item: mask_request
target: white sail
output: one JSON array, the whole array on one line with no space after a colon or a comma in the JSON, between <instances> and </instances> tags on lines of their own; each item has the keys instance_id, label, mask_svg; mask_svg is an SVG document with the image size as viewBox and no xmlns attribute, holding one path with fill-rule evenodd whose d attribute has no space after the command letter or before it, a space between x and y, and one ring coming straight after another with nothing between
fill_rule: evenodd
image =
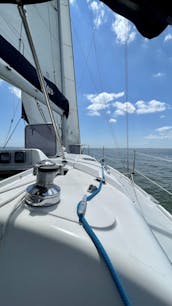
<instances>
[{"instance_id":1,"label":"white sail","mask_svg":"<svg viewBox=\"0 0 172 306\"><path fill-rule=\"evenodd\" d=\"M71 145L80 144L79 122L78 118L77 105L76 91L75 86L75 78L74 69L73 54L72 41L71 32L70 17L69 0L63 0L59 1L60 21L61 45L61 49L62 61L63 64L62 69L62 80L63 92L70 102L69 115L67 121L64 117L64 131L65 129L64 135L66 136L65 143Z\"/></svg>"},{"instance_id":2,"label":"white sail","mask_svg":"<svg viewBox=\"0 0 172 306\"><path fill-rule=\"evenodd\" d=\"M39 124L51 123L51 119L48 111L47 110L47 106L42 103L37 99L32 97L24 92L22 92L22 98L21 96L22 102L23 105L24 103L24 110L23 119L24 119L30 124L36 124L41 123ZM61 132L61 117L58 113L56 109L56 107L55 105L52 109L55 120L60 132Z\"/></svg>"},{"instance_id":3,"label":"white sail","mask_svg":"<svg viewBox=\"0 0 172 306\"><path fill-rule=\"evenodd\" d=\"M53 110L60 115L65 114L60 120L63 121L63 136L66 146L80 142L76 101L76 96L74 75L72 46L70 25L69 12L69 5L68 1L53 1L45 3L28 5L25 6L29 26L34 44L39 60L42 72L46 82ZM16 5L12 4L1 4L0 9L0 37L1 47L0 54L1 58L0 67L0 76L7 81L18 87L23 91L22 100L26 114L30 118L29 123L37 121L39 124L40 116L40 112L35 103L35 98L42 106L45 117L48 117L48 110L43 105L45 101L41 91L40 86L35 68L34 62L21 19ZM68 103L65 97L69 100L69 116L68 113ZM34 113L34 119L31 117ZM33 107L34 111L30 111ZM30 106L27 105L29 102Z\"/></svg>"}]
</instances>

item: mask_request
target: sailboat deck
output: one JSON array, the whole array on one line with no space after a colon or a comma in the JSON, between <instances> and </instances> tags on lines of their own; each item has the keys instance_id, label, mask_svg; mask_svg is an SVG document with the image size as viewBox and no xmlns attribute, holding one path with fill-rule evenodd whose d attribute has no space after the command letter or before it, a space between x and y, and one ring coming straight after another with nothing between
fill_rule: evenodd
<instances>
[{"instance_id":1,"label":"sailboat deck","mask_svg":"<svg viewBox=\"0 0 172 306\"><path fill-rule=\"evenodd\" d=\"M162 294L160 292L166 292L167 288L172 276L172 271L170 260L172 253L172 224L170 215L154 202L152 201L150 196L136 186L134 191L131 181L115 170L109 167L105 172L105 181L99 194L88 202L85 217L108 253L114 265L117 269L130 296L134 296L134 301L133 305L145 305L151 296L152 301L152 305L167 305L160 302ZM69 171L64 175L56 176L55 183L61 187L61 200L59 204L48 208L36 208L30 207L25 204L20 205L24 198L26 187L35 182L35 178L32 174L32 170L28 170L22 173L1 182L0 187L0 198L1 212L0 216L1 232L1 240L8 239L9 231L22 230L30 233L43 236L43 234L53 240L65 239L67 244L74 243L76 248L79 248L81 252L89 252L90 256L97 258L97 251L87 234L79 222L77 214L77 205L82 199L85 194L89 194L88 189L89 185L99 186L97 178L101 176L101 166L96 160L84 156L69 156L66 168ZM149 294L143 294L143 289L139 289L139 282L144 283L144 288ZM163 297L169 306L168 302L172 297L163 293ZM159 291L159 300L157 300L157 287ZM152 284L151 293L150 290L150 279ZM140 296L142 296L142 302L140 302ZM135 294L138 290L139 294ZM31 240L28 241L32 244Z\"/></svg>"}]
</instances>

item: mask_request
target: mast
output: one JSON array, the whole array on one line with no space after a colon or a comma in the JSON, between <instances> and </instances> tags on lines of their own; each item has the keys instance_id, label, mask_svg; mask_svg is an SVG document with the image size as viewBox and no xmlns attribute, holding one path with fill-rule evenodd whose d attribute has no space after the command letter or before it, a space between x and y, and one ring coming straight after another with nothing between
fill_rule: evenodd
<instances>
[{"instance_id":1,"label":"mast","mask_svg":"<svg viewBox=\"0 0 172 306\"><path fill-rule=\"evenodd\" d=\"M26 16L25 11L22 4L19 1L18 7L19 13L21 17L25 30L31 50L34 60L38 77L40 84L47 106L51 120L55 133L58 144L59 142L61 153L64 160L64 154L62 146L62 142L57 128L53 112L51 108L50 102L49 99L48 91L46 87L46 83L42 73L38 58L36 52L33 42L32 38L28 24Z\"/></svg>"}]
</instances>

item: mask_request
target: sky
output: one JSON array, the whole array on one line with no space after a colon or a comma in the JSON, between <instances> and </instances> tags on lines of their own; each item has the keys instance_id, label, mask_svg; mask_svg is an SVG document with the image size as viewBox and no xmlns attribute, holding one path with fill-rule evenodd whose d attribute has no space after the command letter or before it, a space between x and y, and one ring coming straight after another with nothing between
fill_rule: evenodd
<instances>
[{"instance_id":1,"label":"sky","mask_svg":"<svg viewBox=\"0 0 172 306\"><path fill-rule=\"evenodd\" d=\"M172 28L168 27L159 37L149 40L141 36L133 24L113 12L101 2L96 0L70 0L74 57L77 94L81 136L81 143L95 147L114 147L118 148L126 146L127 128L128 124L128 140L130 148L146 147L151 148L172 148L172 88L171 84L172 68ZM1 102L0 123L0 146L4 145L7 133L17 124L21 114L20 91L7 83L0 81ZM8 146L22 146L24 142L24 131L25 124L21 119L12 138L9 142Z\"/></svg>"}]
</instances>

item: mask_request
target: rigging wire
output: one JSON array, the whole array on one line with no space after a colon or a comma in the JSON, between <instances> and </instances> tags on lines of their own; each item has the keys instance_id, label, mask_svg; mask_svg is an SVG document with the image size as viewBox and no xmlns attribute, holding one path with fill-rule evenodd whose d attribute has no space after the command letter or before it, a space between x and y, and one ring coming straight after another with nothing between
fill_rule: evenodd
<instances>
[{"instance_id":1,"label":"rigging wire","mask_svg":"<svg viewBox=\"0 0 172 306\"><path fill-rule=\"evenodd\" d=\"M14 35L14 36L18 38L19 36L19 44L18 49L20 53L24 55L24 48L26 51L28 56L30 56L30 54L29 50L25 49L25 47L24 43L22 39L22 36L23 24L21 20L20 32L18 32L18 27L15 27L10 24L6 21L5 17L0 14L1 17L7 25L7 26L9 29ZM8 130L7 135L5 138L4 144L3 146L5 149L6 145L5 144L9 135L9 134L11 131L12 126L14 121L15 115L17 111L18 106L20 102L21 101L19 101L16 108L16 112L15 110L12 118L10 122L10 125ZM47 123L47 121L44 115L42 109L41 111L41 107L42 106L38 107L38 111L39 111L42 118L45 123Z\"/></svg>"},{"instance_id":2,"label":"rigging wire","mask_svg":"<svg viewBox=\"0 0 172 306\"><path fill-rule=\"evenodd\" d=\"M10 22L6 20L4 16L4 15L1 14L1 11L0 13L0 17L3 19L7 26L8 29L9 27L9 31L12 33L12 37L16 37L17 43L21 34L18 29L21 28L18 25L18 23L16 27L13 25L9 23ZM31 56L29 49L25 48L25 50L29 59L30 55ZM8 32L5 32L5 36L8 37L8 41L11 41L11 36L9 36ZM23 55L24 53L24 42L23 44ZM15 44L15 43L16 42L12 43ZM19 45L20 47L20 42ZM19 51L21 52L20 49Z\"/></svg>"},{"instance_id":3,"label":"rigging wire","mask_svg":"<svg viewBox=\"0 0 172 306\"><path fill-rule=\"evenodd\" d=\"M108 127L114 144L114 147L119 148L120 148L120 147L117 140L114 130L112 127L112 125L110 124L108 116L106 111L104 110L103 109L103 114ZM96 42L94 39L94 46L96 58L96 61L98 69L99 82L100 82L101 89L103 92L103 83L101 75L100 64L99 66L97 51Z\"/></svg>"},{"instance_id":4,"label":"rigging wire","mask_svg":"<svg viewBox=\"0 0 172 306\"><path fill-rule=\"evenodd\" d=\"M18 29L18 27L14 27L14 25L10 24L9 21L7 21L4 15L4 13L3 15L0 11L0 19L1 17L6 24L9 29L13 34L14 36L18 38L20 33ZM7 36L8 36L7 32L6 35ZM9 40L10 42L10 39Z\"/></svg>"},{"instance_id":5,"label":"rigging wire","mask_svg":"<svg viewBox=\"0 0 172 306\"><path fill-rule=\"evenodd\" d=\"M137 193L136 186L134 179L134 175L132 173L130 177L131 186L133 190L135 198L135 202L138 206L140 210L140 212L145 221L146 221L144 214L144 212L139 198Z\"/></svg>"},{"instance_id":6,"label":"rigging wire","mask_svg":"<svg viewBox=\"0 0 172 306\"><path fill-rule=\"evenodd\" d=\"M92 84L96 90L97 91L96 87L97 89L97 87L94 77L93 77L89 67L88 64L88 56L86 56L82 45L81 43L78 35L74 25L72 25L74 32L77 41L79 46L80 46L81 52L82 55L85 62L85 66L89 74Z\"/></svg>"},{"instance_id":7,"label":"rigging wire","mask_svg":"<svg viewBox=\"0 0 172 306\"><path fill-rule=\"evenodd\" d=\"M163 187L159 184L153 180L149 178L149 177L145 175L141 172L135 169L135 172L146 179L153 184L158 187L162 190L169 194L171 197L172 195L172 193L165 188Z\"/></svg>"},{"instance_id":8,"label":"rigging wire","mask_svg":"<svg viewBox=\"0 0 172 306\"><path fill-rule=\"evenodd\" d=\"M18 102L15 109L14 110L12 117L10 121L9 130L8 128L7 134L5 138L3 148L6 146L7 145L5 145L11 131L15 116L17 112L18 106L20 102L19 100ZM21 40L22 30L22 21L21 24L19 39L19 51L21 52L21 46L22 38ZM0 15L4 20L4 21L7 25L9 28L10 30L10 26L5 19L4 16ZM13 27L11 25L11 31L14 33L15 32L15 36L16 34L16 32L17 31L13 31L13 28L16 29ZM23 46L23 52L24 50L24 44Z\"/></svg>"},{"instance_id":9,"label":"rigging wire","mask_svg":"<svg viewBox=\"0 0 172 306\"><path fill-rule=\"evenodd\" d=\"M138 204L140 211L140 212L145 222L148 223L144 213L144 209L142 207L141 202L138 196L137 189L136 191L137 187L134 181L134 177L131 173L131 185L133 189L136 201L137 205ZM167 257L168 261L170 261L170 259L166 252L165 253L164 249L157 238L157 237L154 232L152 228L153 227L149 227L155 239L165 256ZM158 208L161 209L162 206L161 205L159 206L158 204Z\"/></svg>"},{"instance_id":10,"label":"rigging wire","mask_svg":"<svg viewBox=\"0 0 172 306\"><path fill-rule=\"evenodd\" d=\"M83 58L85 62L85 65L90 76L90 78L94 87L96 92L98 92L97 85L93 76L89 68L88 63L89 54L91 50L92 44L93 44L95 52L95 56L97 64L98 73L99 84L99 88L101 88L102 93L103 91L103 87L102 82L103 84L101 77L100 68L98 68L99 65L98 64L97 58L98 58L96 49L95 38L95 26L92 32L92 38L91 38L89 50L87 55L86 56L83 48L76 30L74 24L73 27L74 33L77 39L77 42L79 42L80 47ZM119 147L119 145L117 143L116 135L115 135L111 125L109 123L108 117L106 113L106 111L102 110L103 115L105 119L105 121L109 130L115 147ZM83 72L81 82L84 78L83 76L85 71L85 69ZM91 21L91 16L90 19ZM80 86L81 88L81 85Z\"/></svg>"},{"instance_id":11,"label":"rigging wire","mask_svg":"<svg viewBox=\"0 0 172 306\"><path fill-rule=\"evenodd\" d=\"M93 35L93 48L94 48L96 64L97 68L99 84L99 87L102 92L104 91L103 88L103 84L101 71L98 59L98 54L96 44L95 31L96 27L94 25L93 30L94 28ZM108 128L112 137L112 141L114 142L114 146L117 147L118 147L116 136L114 133L114 129L113 131L112 127L109 122L107 114L105 110L102 110L103 115ZM91 15L89 10L89 15L90 23L91 25L92 21ZM106 51L107 53L107 48Z\"/></svg>"},{"instance_id":12,"label":"rigging wire","mask_svg":"<svg viewBox=\"0 0 172 306\"><path fill-rule=\"evenodd\" d=\"M35 98L35 101L32 103L36 103L36 106L40 114L40 116L41 116L44 123L48 123L48 122L44 114L44 112L41 107L41 105L40 105L38 100ZM33 119L32 116L31 117L29 113L27 113L27 117L29 122L32 122ZM25 120L24 121L23 119L24 123L26 123Z\"/></svg>"},{"instance_id":13,"label":"rigging wire","mask_svg":"<svg viewBox=\"0 0 172 306\"><path fill-rule=\"evenodd\" d=\"M46 21L47 20L43 18L39 11L38 7L36 6L35 6L32 8L36 10L34 11L37 11L37 14L45 27L48 32L49 32L50 36L52 36L53 39L58 43L59 43L58 39L55 35L53 31L49 30L49 27ZM57 9L52 6L52 9L53 7L56 11Z\"/></svg>"},{"instance_id":14,"label":"rigging wire","mask_svg":"<svg viewBox=\"0 0 172 306\"><path fill-rule=\"evenodd\" d=\"M17 37L19 41L19 43L18 48L21 53L24 54L24 46L25 48L23 41L22 42L22 37L23 23L21 22L20 30L17 29L20 27L16 27L13 25L9 24L9 22L7 22L6 18L0 14L1 17L7 25L7 27L10 29L8 30L14 34L13 36ZM39 13L38 8L37 10L37 15L41 16L40 17L40 18L45 25L47 30L50 34L50 38L52 35L52 31L49 31L49 29L47 25L43 20L42 16ZM44 119L43 116L43 112L39 110L41 109L38 106L38 109L44 122L47 122L44 115ZM6 140L10 131L11 131L12 121L11 121L10 125L5 141L6 143ZM29 57L31 56L30 50L29 49L25 49L26 52ZM57 42L57 37L56 40ZM52 50L52 45L51 48ZM23 45L23 49L22 47ZM7 35L8 37L8 34ZM53 66L54 68L54 65Z\"/></svg>"},{"instance_id":15,"label":"rigging wire","mask_svg":"<svg viewBox=\"0 0 172 306\"><path fill-rule=\"evenodd\" d=\"M8 138L12 128L12 126L14 122L14 121L17 111L20 101L21 100L19 100L13 112L12 117L10 121L9 127L7 133L7 134L4 141L4 145L2 146L3 148Z\"/></svg>"},{"instance_id":16,"label":"rigging wire","mask_svg":"<svg viewBox=\"0 0 172 306\"><path fill-rule=\"evenodd\" d=\"M92 82L93 87L94 87L96 92L98 92L97 87L97 85L95 81L94 77L93 77L88 65L88 61L92 46L93 42L94 44L95 37L94 39L95 30L96 28L94 27L92 32L92 36L90 42L87 55L85 53L81 43L79 37L75 28L74 23L73 26L74 33L77 39L77 43L78 41L80 46L81 52L81 53L85 62L85 66L90 76L90 78ZM84 79L85 68L84 70L83 68L83 73L81 74L82 78L80 77L82 83ZM111 131L113 142L115 138L113 134L112 130L110 130L110 133ZM108 123L108 119L106 117L106 122L108 126L109 130L110 128L110 127ZM81 85L80 83L80 87L81 89ZM97 59L97 56L96 57ZM98 74L99 76L99 73Z\"/></svg>"},{"instance_id":17,"label":"rigging wire","mask_svg":"<svg viewBox=\"0 0 172 306\"><path fill-rule=\"evenodd\" d=\"M117 140L114 130L112 127L112 125L110 124L108 116L106 111L104 110L102 110L103 115L106 123L111 135L113 143L114 143L114 147L119 148L120 148L120 147ZM98 56L96 44L95 33L94 34L93 39L95 53L95 57L97 66L99 82L99 88L100 86L102 93L103 91L103 84L101 71L98 59ZM90 24L92 21L91 15L89 10L89 14ZM108 49L109 48L106 48L106 52ZM95 26L94 28L96 28Z\"/></svg>"},{"instance_id":18,"label":"rigging wire","mask_svg":"<svg viewBox=\"0 0 172 306\"><path fill-rule=\"evenodd\" d=\"M13 118L10 120L10 124L8 129L7 134L5 138L4 143L2 146L3 147L5 147L5 144L8 138L11 131L12 126L14 121Z\"/></svg>"},{"instance_id":19,"label":"rigging wire","mask_svg":"<svg viewBox=\"0 0 172 306\"><path fill-rule=\"evenodd\" d=\"M51 52L51 56L53 71L54 82L55 84L57 83L56 80L56 73L54 61L54 57L53 46L53 38L51 33L52 33L51 23L50 12L50 8L48 5L48 20L49 26L50 32L49 30L50 36L50 42Z\"/></svg>"},{"instance_id":20,"label":"rigging wire","mask_svg":"<svg viewBox=\"0 0 172 306\"><path fill-rule=\"evenodd\" d=\"M86 56L83 52L84 56L85 62L85 66L87 67L88 70L88 60L90 56L91 52L92 45L93 43L95 29L94 27L92 34L92 35L89 46L88 51ZM81 84L85 81L84 80L85 68L83 68L83 71L82 71L80 79L81 79ZM82 88L82 87L80 84L80 88Z\"/></svg>"},{"instance_id":21,"label":"rigging wire","mask_svg":"<svg viewBox=\"0 0 172 306\"><path fill-rule=\"evenodd\" d=\"M25 48L24 43L22 39L22 33L23 25L21 20L20 36L19 37L19 48L18 49L21 54L24 55L24 46ZM22 48L23 45L23 50Z\"/></svg>"},{"instance_id":22,"label":"rigging wire","mask_svg":"<svg viewBox=\"0 0 172 306\"><path fill-rule=\"evenodd\" d=\"M98 92L97 88L97 84L96 84L88 65L88 60L90 53L92 45L92 43L94 48L95 54L95 58L97 65L98 74L99 84L99 89L100 87L103 93L103 88L101 75L101 71L99 66L97 53L95 39L95 33L96 27L93 27L92 35L88 50L88 54L86 55L83 48L78 35L74 24L72 25L73 27L74 33L79 46L80 46L81 53L85 62L85 66L90 76L90 78L94 87L96 92ZM108 128L113 142L114 143L114 147L120 147L118 143L117 142L116 136L113 129L111 124L109 122L108 116L105 110L101 110ZM89 12L89 16L90 22L92 25L92 19L90 15L90 11ZM84 72L82 75L82 80L84 79L83 76ZM85 72L85 71L86 70L82 71Z\"/></svg>"},{"instance_id":23,"label":"rigging wire","mask_svg":"<svg viewBox=\"0 0 172 306\"><path fill-rule=\"evenodd\" d=\"M14 133L21 120L21 119L20 117L16 124L11 133L7 139L3 147L3 149L6 148L7 145Z\"/></svg>"},{"instance_id":24,"label":"rigging wire","mask_svg":"<svg viewBox=\"0 0 172 306\"><path fill-rule=\"evenodd\" d=\"M84 63L85 61L85 66L84 65L83 68L80 79L81 81L81 83L79 87L81 88L81 85L84 80L85 67L86 67L87 70L90 76L90 78L93 84L94 84L94 86L95 90L97 86L95 81L94 77L93 77L88 64L88 60L91 53L92 43L93 45L94 34L96 29L94 26L91 34L91 38L87 45L88 45L88 51L85 53L83 46L78 35L78 33L75 26L74 22L72 22L72 28L74 33L76 37L77 44L79 45L81 52L82 56L83 54ZM84 21L87 26L87 22L84 17L82 20L83 21ZM78 23L77 26L78 28Z\"/></svg>"},{"instance_id":25,"label":"rigging wire","mask_svg":"<svg viewBox=\"0 0 172 306\"><path fill-rule=\"evenodd\" d=\"M149 154L136 151L135 151L137 154L150 157L154 159L160 160L163 161L170 162L171 164L172 160L172 159L167 159L153 155Z\"/></svg>"},{"instance_id":26,"label":"rigging wire","mask_svg":"<svg viewBox=\"0 0 172 306\"><path fill-rule=\"evenodd\" d=\"M35 64L37 72L38 77L42 91L44 95L45 99L49 112L49 113L53 126L58 143L59 142L62 158L65 160L64 152L61 138L58 130L56 124L53 112L51 108L49 97L46 87L45 80L42 73L37 55L34 44L32 38L27 20L25 11L22 4L18 4L18 9L21 19L22 19L26 34L31 50L32 54Z\"/></svg>"},{"instance_id":27,"label":"rigging wire","mask_svg":"<svg viewBox=\"0 0 172 306\"><path fill-rule=\"evenodd\" d=\"M39 112L45 124L46 122L47 124L47 121L43 111L39 102L36 98L35 100L36 104Z\"/></svg>"},{"instance_id":28,"label":"rigging wire","mask_svg":"<svg viewBox=\"0 0 172 306\"><path fill-rule=\"evenodd\" d=\"M126 146L127 154L126 158L127 166L127 172L129 172L129 127L128 104L128 37L127 37L125 42L124 49L124 61L125 61L124 65L125 73L124 71L125 79L125 92L126 108Z\"/></svg>"}]
</instances>

